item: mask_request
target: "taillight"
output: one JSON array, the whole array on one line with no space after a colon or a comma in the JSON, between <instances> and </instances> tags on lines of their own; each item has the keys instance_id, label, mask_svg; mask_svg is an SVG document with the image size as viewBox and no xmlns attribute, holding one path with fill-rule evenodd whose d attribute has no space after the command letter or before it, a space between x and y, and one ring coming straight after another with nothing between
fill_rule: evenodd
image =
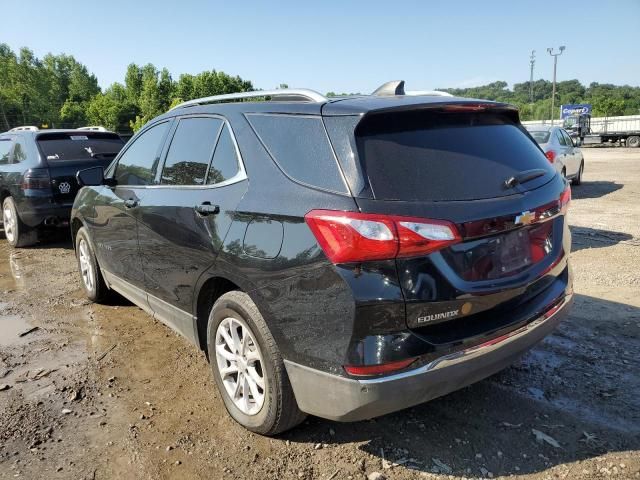
<instances>
[{"instance_id":1,"label":"taillight","mask_svg":"<svg viewBox=\"0 0 640 480\"><path fill-rule=\"evenodd\" d=\"M383 364L359 366L357 365L345 365L344 368L347 373L354 376L367 376L378 375L395 371L401 370L408 367L412 363L415 361L415 357L398 361Z\"/></svg>"},{"instance_id":2,"label":"taillight","mask_svg":"<svg viewBox=\"0 0 640 480\"><path fill-rule=\"evenodd\" d=\"M554 163L556 156L556 155L555 151L551 150L550 150L545 153L545 155L546 157L550 163Z\"/></svg>"},{"instance_id":3,"label":"taillight","mask_svg":"<svg viewBox=\"0 0 640 480\"><path fill-rule=\"evenodd\" d=\"M564 213L568 208L568 206L571 200L571 189L569 184L562 193L559 200L559 206L560 210Z\"/></svg>"},{"instance_id":4,"label":"taillight","mask_svg":"<svg viewBox=\"0 0 640 480\"><path fill-rule=\"evenodd\" d=\"M332 263L358 262L372 260L392 259L398 257L425 255L462 240L455 225L448 221L396 216L322 210L314 210L305 215L305 219L321 247Z\"/></svg>"},{"instance_id":5,"label":"taillight","mask_svg":"<svg viewBox=\"0 0 640 480\"><path fill-rule=\"evenodd\" d=\"M23 179L21 186L22 190L50 189L50 179L49 174L47 170L29 170L24 174Z\"/></svg>"}]
</instances>

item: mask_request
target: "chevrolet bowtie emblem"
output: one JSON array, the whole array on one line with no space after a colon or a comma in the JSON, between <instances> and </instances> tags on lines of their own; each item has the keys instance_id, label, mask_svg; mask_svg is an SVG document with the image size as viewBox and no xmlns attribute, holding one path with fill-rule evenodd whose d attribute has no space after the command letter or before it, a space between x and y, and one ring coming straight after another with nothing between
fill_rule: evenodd
<instances>
[{"instance_id":1,"label":"chevrolet bowtie emblem","mask_svg":"<svg viewBox=\"0 0 640 480\"><path fill-rule=\"evenodd\" d=\"M521 214L516 216L515 220L515 224L518 225L528 225L532 223L535 219L536 216L534 212L526 211L521 213Z\"/></svg>"}]
</instances>

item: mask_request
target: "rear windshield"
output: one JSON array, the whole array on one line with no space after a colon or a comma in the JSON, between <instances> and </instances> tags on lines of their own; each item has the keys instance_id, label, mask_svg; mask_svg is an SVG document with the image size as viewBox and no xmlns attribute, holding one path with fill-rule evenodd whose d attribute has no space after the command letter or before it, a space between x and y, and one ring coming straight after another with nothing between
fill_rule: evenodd
<instances>
[{"instance_id":1,"label":"rear windshield","mask_svg":"<svg viewBox=\"0 0 640 480\"><path fill-rule=\"evenodd\" d=\"M555 173L540 149L508 115L497 112L449 112L438 110L379 114L364 120L356 129L356 141L360 158L376 199L389 200L429 201L467 200L498 197L515 193L512 189L505 188L504 181L523 171L533 169L544 169L549 173L538 180L527 183L524 187L533 188L549 181Z\"/></svg>"},{"instance_id":2,"label":"rear windshield","mask_svg":"<svg viewBox=\"0 0 640 480\"><path fill-rule=\"evenodd\" d=\"M548 131L529 131L530 135L535 139L538 144L545 144L549 141L550 135L550 131L546 130Z\"/></svg>"},{"instance_id":3,"label":"rear windshield","mask_svg":"<svg viewBox=\"0 0 640 480\"><path fill-rule=\"evenodd\" d=\"M114 158L119 152L124 145L123 141L117 134L109 133L71 132L73 133L57 133L47 134L39 136L37 142L42 153L49 162L54 161L104 159Z\"/></svg>"}]
</instances>

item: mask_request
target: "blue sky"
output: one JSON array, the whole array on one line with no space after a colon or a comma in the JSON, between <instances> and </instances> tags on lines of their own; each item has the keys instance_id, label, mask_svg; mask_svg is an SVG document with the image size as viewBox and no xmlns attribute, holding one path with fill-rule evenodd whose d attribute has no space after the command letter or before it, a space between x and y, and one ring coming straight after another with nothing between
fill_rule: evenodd
<instances>
[{"instance_id":1,"label":"blue sky","mask_svg":"<svg viewBox=\"0 0 640 480\"><path fill-rule=\"evenodd\" d=\"M90 68L104 88L115 81L123 81L126 65L132 62L167 67L176 78L181 73L196 73L206 69L216 69L251 80L259 88L273 88L283 82L292 87L309 87L323 92L370 92L386 80L405 79L409 89L472 86L505 79L509 84L529 80L529 51L537 50L535 78L552 78L552 61L545 48L566 45L566 51L559 59L558 80L577 78L586 85L592 81L640 86L640 26L640 0L522 1L347 1L261 1L225 2L198 0L166 1L105 0L98 2L64 0L50 1L21 0L8 2L3 8L0 40L14 49L28 45L39 57L49 52L71 54Z\"/></svg>"}]
</instances>

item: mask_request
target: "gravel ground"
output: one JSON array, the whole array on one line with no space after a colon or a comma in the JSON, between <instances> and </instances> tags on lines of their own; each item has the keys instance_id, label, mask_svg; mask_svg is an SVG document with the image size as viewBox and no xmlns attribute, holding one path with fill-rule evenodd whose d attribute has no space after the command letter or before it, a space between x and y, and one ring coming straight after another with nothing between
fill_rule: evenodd
<instances>
[{"instance_id":1,"label":"gravel ground","mask_svg":"<svg viewBox=\"0 0 640 480\"><path fill-rule=\"evenodd\" d=\"M569 218L572 227L576 301L570 317L555 332L516 365L495 376L430 403L367 422L344 425L311 417L297 429L272 439L250 434L230 420L216 391L204 355L124 299L107 306L89 304L81 292L71 244L63 239L14 252L0 239L0 447L0 478L136 479L175 478L324 479L519 478L523 479L640 478L640 273L640 149L584 149L586 161L584 185L574 188Z\"/></svg>"}]
</instances>

